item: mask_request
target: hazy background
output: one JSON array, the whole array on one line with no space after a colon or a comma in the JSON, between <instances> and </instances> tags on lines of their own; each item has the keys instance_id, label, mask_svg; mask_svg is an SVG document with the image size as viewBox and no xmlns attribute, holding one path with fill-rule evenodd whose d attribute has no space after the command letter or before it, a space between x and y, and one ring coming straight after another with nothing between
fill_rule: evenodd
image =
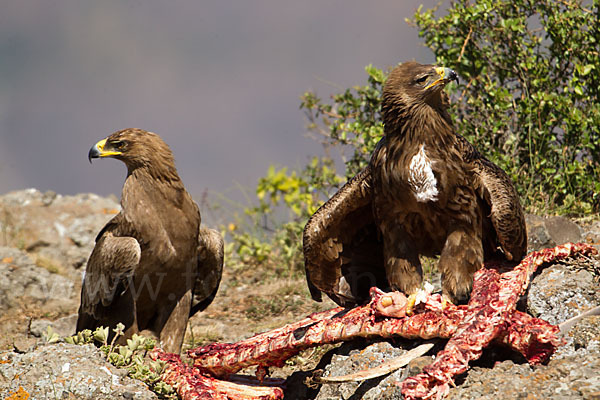
<instances>
[{"instance_id":1,"label":"hazy background","mask_svg":"<svg viewBox=\"0 0 600 400\"><path fill-rule=\"evenodd\" d=\"M222 193L235 200L243 199L239 186L247 188L250 193L270 164L299 167L312 155L323 153L319 144L306 136L304 115L299 109L299 95L312 88L323 98L348 86L365 82L364 66L371 63L381 69L411 58L424 63L434 62L433 54L421 44L417 30L407 25L403 19L412 16L420 3L432 8L438 0L312 0L292 1L270 0L205 1L183 0L87 1L75 0L0 0L0 193L30 187L66 194L85 192L119 195L126 170L117 160L99 160L90 165L87 160L88 150L96 141L117 130L132 126L158 132L173 150L179 171L189 191L197 198L207 190Z\"/></svg>"}]
</instances>

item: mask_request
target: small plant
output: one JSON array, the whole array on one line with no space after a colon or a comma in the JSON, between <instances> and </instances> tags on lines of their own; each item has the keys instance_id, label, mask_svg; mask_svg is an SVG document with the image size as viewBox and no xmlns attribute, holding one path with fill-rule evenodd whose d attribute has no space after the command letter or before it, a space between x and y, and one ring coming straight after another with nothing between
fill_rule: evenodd
<instances>
[{"instance_id":1,"label":"small plant","mask_svg":"<svg viewBox=\"0 0 600 400\"><path fill-rule=\"evenodd\" d=\"M48 326L46 331L43 335L43 337L48 344L57 343L60 339L60 335L53 330L51 326Z\"/></svg>"},{"instance_id":2,"label":"small plant","mask_svg":"<svg viewBox=\"0 0 600 400\"><path fill-rule=\"evenodd\" d=\"M45 269L52 274L56 274L65 275L64 268L56 261L44 256L40 255L36 255L35 260L35 264L39 267Z\"/></svg>"},{"instance_id":3,"label":"small plant","mask_svg":"<svg viewBox=\"0 0 600 400\"><path fill-rule=\"evenodd\" d=\"M265 319L267 317L272 317L281 315L287 312L295 312L300 306L304 304L300 299L286 298L283 296L275 295L265 297L251 296L248 300L250 304L245 311L246 316L251 320L258 321Z\"/></svg>"},{"instance_id":4,"label":"small plant","mask_svg":"<svg viewBox=\"0 0 600 400\"><path fill-rule=\"evenodd\" d=\"M201 326L195 331L189 322L188 331L190 334L185 347L190 349L193 348L211 343L217 342L223 339L223 337L219 331L215 327L211 325Z\"/></svg>"},{"instance_id":5,"label":"small plant","mask_svg":"<svg viewBox=\"0 0 600 400\"><path fill-rule=\"evenodd\" d=\"M78 345L83 345L96 342L100 344L100 350L105 354L107 361L119 368L127 368L130 377L142 381L152 390L161 396L161 398L175 400L177 396L173 388L159 379L165 367L165 362L152 360L147 357L147 352L155 347L156 343L154 339L135 334L126 341L126 345L117 345L116 340L123 335L124 325L120 323L112 330L115 334L112 340L108 343L109 327L98 327L93 331L86 329L63 339L67 343ZM45 335L46 341L50 343L55 343L61 340L59 335L49 326Z\"/></svg>"},{"instance_id":6,"label":"small plant","mask_svg":"<svg viewBox=\"0 0 600 400\"><path fill-rule=\"evenodd\" d=\"M25 243L23 230L22 226L7 208L3 206L0 209L0 244L3 246L15 247L21 250L25 249Z\"/></svg>"}]
</instances>

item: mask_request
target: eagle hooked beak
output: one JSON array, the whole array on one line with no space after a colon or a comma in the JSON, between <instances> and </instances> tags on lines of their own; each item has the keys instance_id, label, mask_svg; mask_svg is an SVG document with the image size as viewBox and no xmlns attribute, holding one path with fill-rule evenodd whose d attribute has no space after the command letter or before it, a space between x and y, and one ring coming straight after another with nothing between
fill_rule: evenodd
<instances>
[{"instance_id":1,"label":"eagle hooked beak","mask_svg":"<svg viewBox=\"0 0 600 400\"><path fill-rule=\"evenodd\" d=\"M428 85L425 89L429 89L440 84L444 85L454 80L458 85L459 81L458 76L455 71L449 68L441 67L435 67L435 71L438 75L440 77Z\"/></svg>"},{"instance_id":2,"label":"eagle hooked beak","mask_svg":"<svg viewBox=\"0 0 600 400\"><path fill-rule=\"evenodd\" d=\"M118 155L122 154L121 152L117 151L105 150L106 143L106 139L102 139L93 146L89 151L88 155L88 159L91 163L93 158L97 158Z\"/></svg>"}]
</instances>

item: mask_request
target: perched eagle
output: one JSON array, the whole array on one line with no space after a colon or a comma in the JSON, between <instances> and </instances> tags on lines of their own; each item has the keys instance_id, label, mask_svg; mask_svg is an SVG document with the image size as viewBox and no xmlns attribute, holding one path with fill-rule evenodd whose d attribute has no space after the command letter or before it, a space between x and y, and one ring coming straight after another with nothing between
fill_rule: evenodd
<instances>
[{"instance_id":1,"label":"perched eagle","mask_svg":"<svg viewBox=\"0 0 600 400\"><path fill-rule=\"evenodd\" d=\"M517 194L508 176L497 166L478 153L471 144L455 132L447 110L448 98L443 89L448 82L459 79L453 70L406 61L391 72L383 89L382 112L385 134L374 150L369 165L348 182L310 218L304 230L303 243L308 284L314 299L319 301L323 291L340 305L351 305L363 302L368 298L368 289L372 286L414 294L421 284L422 272L419 256L440 255L438 267L442 275L443 294L448 301L466 300L471 290L474 272L481 267L484 260L498 256L517 261L525 254L527 241L524 218Z\"/></svg>"},{"instance_id":2,"label":"perched eagle","mask_svg":"<svg viewBox=\"0 0 600 400\"><path fill-rule=\"evenodd\" d=\"M191 315L206 308L214 298L220 282L223 263L223 239L217 231L200 227L200 211L186 190L176 170L171 150L157 134L138 129L127 129L115 133L95 144L89 152L89 159L103 157L112 157L123 161L127 167L127 177L123 187L121 201L122 210L103 227L96 239L96 244L88 261L82 288L77 331L104 326L114 328L120 322L125 325L125 334L121 339L121 343L135 333L147 330L156 335L165 351L180 353L188 319Z\"/></svg>"}]
</instances>

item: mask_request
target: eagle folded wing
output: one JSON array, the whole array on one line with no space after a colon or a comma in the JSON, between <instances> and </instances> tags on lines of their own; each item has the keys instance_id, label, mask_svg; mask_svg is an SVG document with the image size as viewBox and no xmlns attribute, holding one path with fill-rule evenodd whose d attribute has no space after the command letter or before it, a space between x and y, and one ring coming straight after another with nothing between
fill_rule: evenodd
<instances>
[{"instance_id":1,"label":"eagle folded wing","mask_svg":"<svg viewBox=\"0 0 600 400\"><path fill-rule=\"evenodd\" d=\"M509 176L498 166L484 157L461 135L457 135L458 143L464 158L472 167L476 178L474 184L480 195L490 208L490 217L499 243L507 259L518 261L522 259L527 249L527 235L524 214L516 191Z\"/></svg>"},{"instance_id":2,"label":"eagle folded wing","mask_svg":"<svg viewBox=\"0 0 600 400\"><path fill-rule=\"evenodd\" d=\"M473 161L474 171L479 180L483 192L483 196L491 209L490 217L496 233L498 241L507 259L517 261L521 260L525 254L527 249L527 235L524 215L519 200L518 195L510 179L502 169L490 161L482 157Z\"/></svg>"},{"instance_id":3,"label":"eagle folded wing","mask_svg":"<svg viewBox=\"0 0 600 400\"><path fill-rule=\"evenodd\" d=\"M141 259L141 249L137 240L132 237L117 237L105 230L99 238L89 259L82 287L81 306L80 312L84 312L98 318L97 311L99 307L110 305L118 290L125 287L127 278L133 274Z\"/></svg>"},{"instance_id":4,"label":"eagle folded wing","mask_svg":"<svg viewBox=\"0 0 600 400\"><path fill-rule=\"evenodd\" d=\"M371 286L386 286L385 273L382 260L382 246L378 238L377 229L374 223L371 198L371 170L369 165L349 181L309 219L303 234L303 246L307 281L313 299L321 302L321 291L325 293L337 303L346 306L363 302L368 299L368 291Z\"/></svg>"},{"instance_id":5,"label":"eagle folded wing","mask_svg":"<svg viewBox=\"0 0 600 400\"><path fill-rule=\"evenodd\" d=\"M197 312L202 311L214 300L221 280L224 260L224 242L220 233L213 229L201 227L199 231L198 244L198 273L193 290L192 306L190 312L190 317Z\"/></svg>"},{"instance_id":6,"label":"eagle folded wing","mask_svg":"<svg viewBox=\"0 0 600 400\"><path fill-rule=\"evenodd\" d=\"M172 238L165 228L163 221L156 216L162 213L169 213L171 218L179 220L181 224L193 224L193 219L198 217L195 214L188 215L178 210L162 210L144 199L148 193L156 192L156 188L149 186L147 182L142 181L138 183L144 190L124 190L128 197L131 204L128 210L122 210L121 218L117 221L119 225L115 227L116 232L123 235L132 234L139 238L142 245L151 250L153 254L161 264L170 264L177 256L177 252L172 242Z\"/></svg>"}]
</instances>

